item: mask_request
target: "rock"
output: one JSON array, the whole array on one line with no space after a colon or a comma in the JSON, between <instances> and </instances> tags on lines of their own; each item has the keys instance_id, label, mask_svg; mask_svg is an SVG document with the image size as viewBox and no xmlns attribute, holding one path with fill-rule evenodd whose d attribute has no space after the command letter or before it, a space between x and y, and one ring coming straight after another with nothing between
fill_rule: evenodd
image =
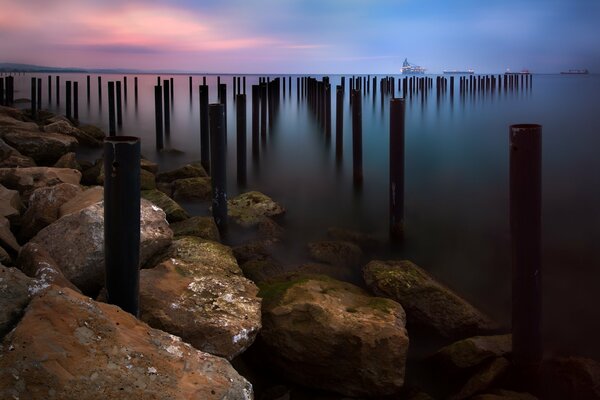
<instances>
[{"instance_id":1,"label":"rock","mask_svg":"<svg viewBox=\"0 0 600 400\"><path fill-rule=\"evenodd\" d=\"M189 263L183 260L171 259L151 269L145 269L140 272L140 318L151 326L179 336L198 349L230 360L242 352L252 344L261 326L261 313L260 300L257 296L258 288L250 281L239 275L229 274L223 271L217 274L212 266L201 263Z\"/></svg>"},{"instance_id":2,"label":"rock","mask_svg":"<svg viewBox=\"0 0 600 400\"><path fill-rule=\"evenodd\" d=\"M24 310L29 302L29 286L33 280L15 268L10 268L0 265L0 338L4 337L14 326L18 321L22 315Z\"/></svg>"},{"instance_id":3,"label":"rock","mask_svg":"<svg viewBox=\"0 0 600 400\"><path fill-rule=\"evenodd\" d=\"M63 183L49 187L37 188L31 195L29 201L29 206L22 218L22 224L20 232L20 237L23 241L27 241L38 233L39 231L55 221L59 218L59 210L62 205L83 191L80 186L67 183Z\"/></svg>"},{"instance_id":4,"label":"rock","mask_svg":"<svg viewBox=\"0 0 600 400\"><path fill-rule=\"evenodd\" d=\"M350 242L360 247L363 251L370 252L377 251L383 247L383 242L373 235L367 234L357 231L335 227L333 227L328 229L327 234L332 240Z\"/></svg>"},{"instance_id":5,"label":"rock","mask_svg":"<svg viewBox=\"0 0 600 400\"><path fill-rule=\"evenodd\" d=\"M17 241L10 229L10 222L4 217L0 217L0 245L6 249L8 249L16 253L20 250L20 246Z\"/></svg>"},{"instance_id":6,"label":"rock","mask_svg":"<svg viewBox=\"0 0 600 400\"><path fill-rule=\"evenodd\" d=\"M174 236L194 236L213 241L220 241L220 237L218 229L212 217L200 216L196 216L171 224L171 229L173 230Z\"/></svg>"},{"instance_id":7,"label":"rock","mask_svg":"<svg viewBox=\"0 0 600 400\"><path fill-rule=\"evenodd\" d=\"M232 199L228 200L228 216L234 221L240 225L246 227L257 225L262 219L262 217L274 217L279 216L285 213L285 209L269 197L262 193L255 191L250 191L239 195Z\"/></svg>"},{"instance_id":8,"label":"rock","mask_svg":"<svg viewBox=\"0 0 600 400\"><path fill-rule=\"evenodd\" d=\"M293 267L289 270L294 274L301 275L306 274L311 275L316 274L321 275L325 275L337 280L346 281L351 281L356 278L356 274L351 270L345 267L334 265L310 262L299 265Z\"/></svg>"},{"instance_id":9,"label":"rock","mask_svg":"<svg viewBox=\"0 0 600 400\"><path fill-rule=\"evenodd\" d=\"M241 265L241 269L246 277L256 283L262 283L283 275L287 272L284 267L284 266L272 259L268 258L269 259L257 260L249 260Z\"/></svg>"},{"instance_id":10,"label":"rock","mask_svg":"<svg viewBox=\"0 0 600 400\"><path fill-rule=\"evenodd\" d=\"M349 268L359 268L362 256L362 251L358 246L350 242L338 241L319 241L309 243L308 246L310 257L317 261L323 262L342 267Z\"/></svg>"},{"instance_id":11,"label":"rock","mask_svg":"<svg viewBox=\"0 0 600 400\"><path fill-rule=\"evenodd\" d=\"M285 232L283 228L276 222L272 219L268 217L262 217L258 223L258 233L260 238L275 240L278 240L284 237Z\"/></svg>"},{"instance_id":12,"label":"rock","mask_svg":"<svg viewBox=\"0 0 600 400\"><path fill-rule=\"evenodd\" d=\"M473 375L462 388L459 393L451 397L451 399L464 399L469 398L475 394L479 393L486 390L506 372L509 366L508 360L502 357L500 357L488 362Z\"/></svg>"},{"instance_id":13,"label":"rock","mask_svg":"<svg viewBox=\"0 0 600 400\"><path fill-rule=\"evenodd\" d=\"M577 357L561 357L546 360L542 362L541 371L541 381L543 384L542 389L541 398L550 400L569 399L600 399L600 363L592 359Z\"/></svg>"},{"instance_id":14,"label":"rock","mask_svg":"<svg viewBox=\"0 0 600 400\"><path fill-rule=\"evenodd\" d=\"M485 315L445 286L435 280L422 269L409 261L371 261L365 266L363 273L366 284L376 295L387 297L399 302L405 309L407 313L408 323L429 328L441 336L449 338L473 335L493 331L496 327L493 322Z\"/></svg>"},{"instance_id":15,"label":"rock","mask_svg":"<svg viewBox=\"0 0 600 400\"><path fill-rule=\"evenodd\" d=\"M100 160L96 160L95 164L89 168L83 169L81 183L85 185L89 185L91 186L99 184L99 178L102 171L102 167L103 163L102 159L98 159Z\"/></svg>"},{"instance_id":16,"label":"rock","mask_svg":"<svg viewBox=\"0 0 600 400\"><path fill-rule=\"evenodd\" d=\"M74 138L81 144L86 146L95 147L102 147L102 141L91 135L87 132L74 126L70 123L64 120L60 120L49 124L43 127L44 132L56 133L65 135L70 136Z\"/></svg>"},{"instance_id":17,"label":"rock","mask_svg":"<svg viewBox=\"0 0 600 400\"><path fill-rule=\"evenodd\" d=\"M61 205L59 209L59 218L71 213L77 212L81 210L99 202L103 201L104 195L103 187L99 186L95 186L87 189L79 193L71 199Z\"/></svg>"},{"instance_id":18,"label":"rock","mask_svg":"<svg viewBox=\"0 0 600 400\"><path fill-rule=\"evenodd\" d=\"M154 189L155 190L146 190L142 191L141 196L147 200L151 202L162 209L166 214L167 221L171 222L181 221L189 218L188 213L177 203L162 192L158 190Z\"/></svg>"},{"instance_id":19,"label":"rock","mask_svg":"<svg viewBox=\"0 0 600 400\"><path fill-rule=\"evenodd\" d=\"M36 244L27 244L27 251L20 251L17 263L19 267L27 276L35 278L35 287L32 291L36 293L47 288L51 285L66 287L78 292L80 291L69 281L65 278L55 260L40 246Z\"/></svg>"},{"instance_id":20,"label":"rock","mask_svg":"<svg viewBox=\"0 0 600 400\"><path fill-rule=\"evenodd\" d=\"M0 127L6 127L15 129L26 130L40 130L37 124L33 122L25 122L22 120L16 119L8 115L0 113Z\"/></svg>"},{"instance_id":21,"label":"rock","mask_svg":"<svg viewBox=\"0 0 600 400\"><path fill-rule=\"evenodd\" d=\"M140 164L141 169L143 169L155 175L158 173L158 164L150 161L146 159L142 158Z\"/></svg>"},{"instance_id":22,"label":"rock","mask_svg":"<svg viewBox=\"0 0 600 400\"><path fill-rule=\"evenodd\" d=\"M234 370L226 360L198 351L188 344L181 342L179 338L149 327L118 307L93 301L68 289L53 288L33 299L20 323L5 339L0 360L0 398L17 398L39 400L52 398L68 400L90 399L94 398L162 400L173 399L218 399L249 400L253 398L252 386Z\"/></svg>"},{"instance_id":23,"label":"rock","mask_svg":"<svg viewBox=\"0 0 600 400\"><path fill-rule=\"evenodd\" d=\"M273 241L267 240L257 240L253 241L247 242L238 246L233 247L233 251L236 259L241 264L245 263L251 260L263 260L268 258L271 256L273 249Z\"/></svg>"},{"instance_id":24,"label":"rock","mask_svg":"<svg viewBox=\"0 0 600 400\"><path fill-rule=\"evenodd\" d=\"M12 258L8 253L3 247L0 247L0 264L6 266L12 266L13 262Z\"/></svg>"},{"instance_id":25,"label":"rock","mask_svg":"<svg viewBox=\"0 0 600 400\"><path fill-rule=\"evenodd\" d=\"M211 182L210 178L203 178L191 178L179 179L173 182L173 198L184 200L195 200L206 201L211 199Z\"/></svg>"},{"instance_id":26,"label":"rock","mask_svg":"<svg viewBox=\"0 0 600 400\"><path fill-rule=\"evenodd\" d=\"M18 191L8 189L2 185L0 185L0 217L6 217L11 223L19 217L23 206Z\"/></svg>"},{"instance_id":27,"label":"rock","mask_svg":"<svg viewBox=\"0 0 600 400\"><path fill-rule=\"evenodd\" d=\"M22 200L28 202L30 194L37 188L51 186L61 183L79 184L81 177L81 172L72 169L41 167L31 167L29 168L0 168L0 184L4 185L5 187L19 191Z\"/></svg>"},{"instance_id":28,"label":"rock","mask_svg":"<svg viewBox=\"0 0 600 400\"><path fill-rule=\"evenodd\" d=\"M77 145L77 140L73 137L56 133L51 133L29 130L12 130L3 134L0 130L0 135L4 141L24 155L32 158L36 163L46 165L53 165L63 155L74 150Z\"/></svg>"},{"instance_id":29,"label":"rock","mask_svg":"<svg viewBox=\"0 0 600 400\"><path fill-rule=\"evenodd\" d=\"M78 161L74 152L69 152L71 153L67 153L60 158L54 165L55 168L68 168L75 169L81 172L82 168Z\"/></svg>"},{"instance_id":30,"label":"rock","mask_svg":"<svg viewBox=\"0 0 600 400\"><path fill-rule=\"evenodd\" d=\"M0 139L0 168L10 168L19 167L24 168L37 166L36 165L35 161L31 158L23 155L18 151L12 147L7 144L4 140Z\"/></svg>"},{"instance_id":31,"label":"rock","mask_svg":"<svg viewBox=\"0 0 600 400\"><path fill-rule=\"evenodd\" d=\"M44 121L46 125L61 121L63 121L70 125L72 125L70 120L64 115L52 115Z\"/></svg>"},{"instance_id":32,"label":"rock","mask_svg":"<svg viewBox=\"0 0 600 400\"><path fill-rule=\"evenodd\" d=\"M477 336L461 340L445 347L438 351L433 357L434 360L448 367L461 369L468 368L478 365L489 358L505 356L512 352L512 335L506 334L507 335L484 336Z\"/></svg>"},{"instance_id":33,"label":"rock","mask_svg":"<svg viewBox=\"0 0 600 400\"><path fill-rule=\"evenodd\" d=\"M91 125L84 124L79 126L79 129L83 132L88 136L93 138L93 139L101 144L102 144L106 136L105 132L101 129L95 126Z\"/></svg>"},{"instance_id":34,"label":"rock","mask_svg":"<svg viewBox=\"0 0 600 400\"><path fill-rule=\"evenodd\" d=\"M144 169L140 169L140 190L152 190L156 188L155 176L150 172ZM104 166L103 161L100 166L100 171L96 181L98 185L103 185L105 176L104 173Z\"/></svg>"},{"instance_id":35,"label":"rock","mask_svg":"<svg viewBox=\"0 0 600 400\"><path fill-rule=\"evenodd\" d=\"M379 396L397 393L403 387L406 356L409 341L405 328L405 316L401 305L388 299L372 297L356 286L324 277L310 277L261 285L259 294L263 299L263 328L260 334L265 350L265 355L286 378L303 385L336 392L348 396Z\"/></svg>"},{"instance_id":36,"label":"rock","mask_svg":"<svg viewBox=\"0 0 600 400\"><path fill-rule=\"evenodd\" d=\"M174 170L157 174L157 181L170 183L180 179L193 178L204 177L208 177L206 172L200 163L195 163L191 164L188 164Z\"/></svg>"},{"instance_id":37,"label":"rock","mask_svg":"<svg viewBox=\"0 0 600 400\"><path fill-rule=\"evenodd\" d=\"M523 393L506 390L496 390L487 394L483 394L471 397L471 400L536 400L538 398L528 393Z\"/></svg>"},{"instance_id":38,"label":"rock","mask_svg":"<svg viewBox=\"0 0 600 400\"><path fill-rule=\"evenodd\" d=\"M103 203L97 203L81 210L64 216L40 231L23 249L24 252L30 244L37 244L44 248L60 267L64 275L84 293L96 293L104 285L104 214ZM141 208L140 266L144 264L154 255L167 247L172 239L172 233L165 218L164 212L142 198Z\"/></svg>"}]
</instances>

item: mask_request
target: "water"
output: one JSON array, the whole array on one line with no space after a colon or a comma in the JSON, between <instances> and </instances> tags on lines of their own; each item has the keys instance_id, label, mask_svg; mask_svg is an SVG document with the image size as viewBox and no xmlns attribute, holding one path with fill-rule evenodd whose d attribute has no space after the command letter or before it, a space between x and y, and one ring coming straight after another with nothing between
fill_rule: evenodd
<instances>
[{"instance_id":1,"label":"water","mask_svg":"<svg viewBox=\"0 0 600 400\"><path fill-rule=\"evenodd\" d=\"M543 251L544 335L547 354L571 354L600 358L599 296L597 286L600 276L600 253L594 250L600 241L600 159L597 155L600 129L600 76L535 75L532 90L461 98L457 87L453 100L447 95L437 101L434 90L424 102L418 95L406 103L406 239L402 253L505 325L510 326L510 250L508 216L508 125L516 123L538 123L543 125ZM261 146L259 164L252 164L251 143L248 139L248 181L245 189L236 185L235 105L232 100L232 78L224 75L221 82L227 84L228 168L228 188L230 196L251 188L262 191L286 206L285 224L295 246L290 250L290 258L310 240L322 237L329 226L340 226L370 232L384 238L388 229L388 161L389 99L382 103L379 92L373 100L372 91L363 97L363 140L364 186L359 194L353 189L350 109L347 91L344 100L344 149L342 162L338 165L335 159L335 90L332 90L332 141L328 143L302 98L298 103L296 95L296 76L292 77L292 96L287 92L266 144ZM188 75L173 75L175 92L171 118L171 134L166 140L166 147L183 151L157 153L154 149L154 95L155 75L139 75L139 99L134 101L133 75L128 75L128 95L123 107L123 125L118 134L141 136L143 156L159 163L166 170L200 159L198 86L203 77L194 75L192 98L189 93ZM122 79L123 75L103 75L102 105L98 102L97 75L91 75L90 102L86 95L86 77L82 74L62 74L61 79L61 105L47 101L47 76L43 76L43 107L64 114L64 81L77 79L80 89L80 120L108 129L107 81ZM247 76L247 133L251 133L251 84L258 84L258 76ZM16 77L16 98L29 96L29 75ZM211 102L216 102L216 76L207 76ZM205 205L186 204L195 213L206 213ZM341 82L339 76L330 76L332 87ZM99 154L85 153L91 160Z\"/></svg>"}]
</instances>

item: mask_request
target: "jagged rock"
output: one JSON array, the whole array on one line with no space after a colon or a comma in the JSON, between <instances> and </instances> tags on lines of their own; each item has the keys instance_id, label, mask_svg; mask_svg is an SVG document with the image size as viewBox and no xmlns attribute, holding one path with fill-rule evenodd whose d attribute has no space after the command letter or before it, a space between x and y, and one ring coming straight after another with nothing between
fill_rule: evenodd
<instances>
[{"instance_id":1,"label":"jagged rock","mask_svg":"<svg viewBox=\"0 0 600 400\"><path fill-rule=\"evenodd\" d=\"M246 227L250 227L256 225L261 221L263 217L274 217L279 216L285 213L285 209L269 197L262 193L255 191L250 191L239 195L232 199L228 200L228 217L240 225Z\"/></svg>"},{"instance_id":2,"label":"jagged rock","mask_svg":"<svg viewBox=\"0 0 600 400\"><path fill-rule=\"evenodd\" d=\"M0 264L7 266L12 266L13 262L12 258L8 253L3 247L0 247Z\"/></svg>"},{"instance_id":3,"label":"jagged rock","mask_svg":"<svg viewBox=\"0 0 600 400\"><path fill-rule=\"evenodd\" d=\"M68 289L54 287L32 300L17 328L5 337L0 362L0 398L17 398L39 400L53 398L67 400L90 399L94 398L162 400L173 399L216 399L249 400L253 397L252 386L232 368L226 360L197 350L177 337L149 327L118 307L93 301Z\"/></svg>"},{"instance_id":4,"label":"jagged rock","mask_svg":"<svg viewBox=\"0 0 600 400\"><path fill-rule=\"evenodd\" d=\"M319 241L309 243L308 248L310 256L316 261L323 262L342 267L351 268L356 268L360 267L362 252L358 246L350 242L338 241Z\"/></svg>"},{"instance_id":5,"label":"jagged rock","mask_svg":"<svg viewBox=\"0 0 600 400\"><path fill-rule=\"evenodd\" d=\"M72 125L71 123L64 120L60 120L49 124L43 127L44 132L55 133L70 136L76 139L80 144L92 147L102 147L102 141L91 135L87 132Z\"/></svg>"},{"instance_id":6,"label":"jagged rock","mask_svg":"<svg viewBox=\"0 0 600 400\"><path fill-rule=\"evenodd\" d=\"M573 399L600 399L600 363L592 359L577 357L559 357L542 361L541 374L542 389L541 398L546 400Z\"/></svg>"},{"instance_id":7,"label":"jagged rock","mask_svg":"<svg viewBox=\"0 0 600 400\"><path fill-rule=\"evenodd\" d=\"M21 249L21 248L10 228L10 223L7 218L0 216L0 245L4 247L5 249L9 249L16 253Z\"/></svg>"},{"instance_id":8,"label":"jagged rock","mask_svg":"<svg viewBox=\"0 0 600 400\"><path fill-rule=\"evenodd\" d=\"M28 168L0 168L0 184L4 185L5 187L19 191L22 200L28 202L30 194L37 188L51 186L61 183L79 184L81 178L81 174L78 170L60 168L40 167L32 167Z\"/></svg>"},{"instance_id":9,"label":"jagged rock","mask_svg":"<svg viewBox=\"0 0 600 400\"><path fill-rule=\"evenodd\" d=\"M175 180L173 183L173 198L184 200L198 200L205 201L211 199L211 182L210 178L200 177L188 178Z\"/></svg>"},{"instance_id":10,"label":"jagged rock","mask_svg":"<svg viewBox=\"0 0 600 400\"><path fill-rule=\"evenodd\" d=\"M270 258L260 260L249 260L241 265L241 269L246 277L256 283L262 283L283 275L287 272L283 265Z\"/></svg>"},{"instance_id":11,"label":"jagged rock","mask_svg":"<svg viewBox=\"0 0 600 400\"><path fill-rule=\"evenodd\" d=\"M22 240L26 241L36 235L39 231L55 221L59 218L59 210L62 205L73 198L78 194L82 192L81 186L67 183L63 183L49 187L37 188L31 195L29 201L29 206L22 218L22 223L19 235Z\"/></svg>"},{"instance_id":12,"label":"jagged rock","mask_svg":"<svg viewBox=\"0 0 600 400\"><path fill-rule=\"evenodd\" d=\"M174 236L196 236L207 240L220 241L220 237L218 229L212 217L200 216L196 216L171 224L171 229L173 230Z\"/></svg>"},{"instance_id":13,"label":"jagged rock","mask_svg":"<svg viewBox=\"0 0 600 400\"><path fill-rule=\"evenodd\" d=\"M101 129L93 125L89 125L85 124L79 126L79 129L83 132L88 136L93 138L93 139L101 144L102 144L106 136L105 132Z\"/></svg>"},{"instance_id":14,"label":"jagged rock","mask_svg":"<svg viewBox=\"0 0 600 400\"><path fill-rule=\"evenodd\" d=\"M81 210L64 216L40 231L28 244L24 246L22 251L27 251L29 244L37 244L44 248L60 267L64 275L84 293L94 293L100 290L104 283L104 212L103 203L97 203ZM165 218L164 212L146 200L142 199L141 208L140 265L142 265L154 255L167 247L172 239L172 233Z\"/></svg>"},{"instance_id":15,"label":"jagged rock","mask_svg":"<svg viewBox=\"0 0 600 400\"><path fill-rule=\"evenodd\" d=\"M82 176L81 183L85 185L99 185L99 178L102 171L103 159L99 159L90 167L82 170Z\"/></svg>"},{"instance_id":16,"label":"jagged rock","mask_svg":"<svg viewBox=\"0 0 600 400\"><path fill-rule=\"evenodd\" d=\"M16 219L20 216L21 211L23 207L18 191L9 189L0 184L0 216L5 217L12 223Z\"/></svg>"},{"instance_id":17,"label":"jagged rock","mask_svg":"<svg viewBox=\"0 0 600 400\"><path fill-rule=\"evenodd\" d=\"M4 133L0 131L0 135L4 141L24 155L30 157L37 163L47 165L52 165L63 155L74 150L77 145L77 140L73 137L61 134L44 132L29 130L12 130Z\"/></svg>"},{"instance_id":18,"label":"jagged rock","mask_svg":"<svg viewBox=\"0 0 600 400\"><path fill-rule=\"evenodd\" d=\"M536 400L538 398L528 393L517 392L506 390L495 390L490 393L483 394L474 396L469 399L474 400Z\"/></svg>"},{"instance_id":19,"label":"jagged rock","mask_svg":"<svg viewBox=\"0 0 600 400\"><path fill-rule=\"evenodd\" d=\"M251 260L263 260L269 258L272 254L274 242L270 240L257 240L244 243L240 245L233 247L233 250L235 257L241 265Z\"/></svg>"},{"instance_id":20,"label":"jagged rock","mask_svg":"<svg viewBox=\"0 0 600 400\"><path fill-rule=\"evenodd\" d=\"M257 225L258 229L258 234L260 238L270 239L273 240L278 240L282 238L285 234L284 229L276 222L272 219L268 217L262 217Z\"/></svg>"},{"instance_id":21,"label":"jagged rock","mask_svg":"<svg viewBox=\"0 0 600 400\"><path fill-rule=\"evenodd\" d=\"M143 169L155 175L158 173L158 164L150 161L146 159L142 158L140 164L141 169Z\"/></svg>"},{"instance_id":22,"label":"jagged rock","mask_svg":"<svg viewBox=\"0 0 600 400\"><path fill-rule=\"evenodd\" d=\"M25 156L11 146L8 145L4 140L0 139L0 168L10 168L21 167L19 168L35 167L36 165L35 161L30 157Z\"/></svg>"},{"instance_id":23,"label":"jagged rock","mask_svg":"<svg viewBox=\"0 0 600 400\"><path fill-rule=\"evenodd\" d=\"M477 365L489 358L504 356L512 352L512 335L506 334L507 335L483 336L477 336L461 340L445 347L438 351L433 357L435 361L440 363L444 366L461 369L472 367Z\"/></svg>"},{"instance_id":24,"label":"jagged rock","mask_svg":"<svg viewBox=\"0 0 600 400\"><path fill-rule=\"evenodd\" d=\"M82 172L82 168L78 161L74 152L69 152L71 153L67 153L60 158L54 165L55 168L68 168L75 169Z\"/></svg>"},{"instance_id":25,"label":"jagged rock","mask_svg":"<svg viewBox=\"0 0 600 400\"><path fill-rule=\"evenodd\" d=\"M15 268L10 268L0 265L0 338L4 337L14 326L18 321L22 315L25 308L29 302L29 286L33 280Z\"/></svg>"},{"instance_id":26,"label":"jagged rock","mask_svg":"<svg viewBox=\"0 0 600 400\"><path fill-rule=\"evenodd\" d=\"M191 163L193 164L188 164L174 170L169 171L160 173L157 174L157 181L170 183L180 179L193 178L204 177L208 177L206 172L200 163Z\"/></svg>"},{"instance_id":27,"label":"jagged rock","mask_svg":"<svg viewBox=\"0 0 600 400\"><path fill-rule=\"evenodd\" d=\"M59 218L65 215L79 211L90 206L99 202L103 201L104 192L103 187L99 186L94 186L83 191L74 196L74 197L61 205L59 209Z\"/></svg>"},{"instance_id":28,"label":"jagged rock","mask_svg":"<svg viewBox=\"0 0 600 400\"><path fill-rule=\"evenodd\" d=\"M37 124L33 122L25 122L22 120L16 119L6 114L0 113L0 127L6 127L15 129L28 130L40 130Z\"/></svg>"},{"instance_id":29,"label":"jagged rock","mask_svg":"<svg viewBox=\"0 0 600 400\"><path fill-rule=\"evenodd\" d=\"M142 191L141 196L147 200L151 202L162 209L166 214L167 221L171 222L170 223L184 220L190 217L189 216L188 213L176 202L170 198L162 192L158 190L154 189L155 190L146 190Z\"/></svg>"},{"instance_id":30,"label":"jagged rock","mask_svg":"<svg viewBox=\"0 0 600 400\"><path fill-rule=\"evenodd\" d=\"M460 391L459 393L450 398L456 400L469 398L475 394L479 393L486 390L506 372L509 366L508 360L502 357L500 357L488 362L477 371L467 382Z\"/></svg>"},{"instance_id":31,"label":"jagged rock","mask_svg":"<svg viewBox=\"0 0 600 400\"><path fill-rule=\"evenodd\" d=\"M401 305L391 300L369 296L365 291L353 285L324 277L309 277L261 285L259 294L263 299L263 328L260 334L265 350L264 357L270 360L285 377L300 384L336 392L349 396L379 396L397 393L403 387L406 356L409 341L405 328L405 316Z\"/></svg>"},{"instance_id":32,"label":"jagged rock","mask_svg":"<svg viewBox=\"0 0 600 400\"><path fill-rule=\"evenodd\" d=\"M17 263L20 269L29 277L35 278L37 289L33 292L38 292L52 285L67 287L75 291L79 292L78 288L65 278L55 260L48 254L46 250L37 244L33 243L27 245L28 249L19 253Z\"/></svg>"},{"instance_id":33,"label":"jagged rock","mask_svg":"<svg viewBox=\"0 0 600 400\"><path fill-rule=\"evenodd\" d=\"M335 227L333 227L328 229L327 234L332 240L350 242L360 247L364 251L369 252L376 251L383 247L383 242L373 235L367 234L357 231Z\"/></svg>"},{"instance_id":34,"label":"jagged rock","mask_svg":"<svg viewBox=\"0 0 600 400\"><path fill-rule=\"evenodd\" d=\"M489 332L496 328L495 324L485 315L448 288L438 282L425 271L409 261L379 261L375 260L367 264L364 268L363 273L366 284L375 294L393 299L403 305L406 311L409 324L427 327L445 338L461 337Z\"/></svg>"}]
</instances>

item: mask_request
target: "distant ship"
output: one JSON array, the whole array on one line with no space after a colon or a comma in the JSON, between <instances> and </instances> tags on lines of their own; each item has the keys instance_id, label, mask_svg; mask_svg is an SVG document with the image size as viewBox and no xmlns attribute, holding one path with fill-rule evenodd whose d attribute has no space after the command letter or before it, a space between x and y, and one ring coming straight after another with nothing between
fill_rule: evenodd
<instances>
[{"instance_id":1,"label":"distant ship","mask_svg":"<svg viewBox=\"0 0 600 400\"><path fill-rule=\"evenodd\" d=\"M414 65L409 63L405 57L401 70L403 75L404 74L424 74L426 69L420 66Z\"/></svg>"},{"instance_id":2,"label":"distant ship","mask_svg":"<svg viewBox=\"0 0 600 400\"><path fill-rule=\"evenodd\" d=\"M568 69L570 70L561 72L561 74L587 74L590 72L586 69Z\"/></svg>"},{"instance_id":3,"label":"distant ship","mask_svg":"<svg viewBox=\"0 0 600 400\"><path fill-rule=\"evenodd\" d=\"M450 75L472 75L474 74L474 70L470 69L466 70L445 70L444 69L443 74Z\"/></svg>"},{"instance_id":4,"label":"distant ship","mask_svg":"<svg viewBox=\"0 0 600 400\"><path fill-rule=\"evenodd\" d=\"M505 75L528 75L532 73L527 69L522 69L524 70L517 72L513 72L509 70L511 69L507 69L505 73Z\"/></svg>"}]
</instances>

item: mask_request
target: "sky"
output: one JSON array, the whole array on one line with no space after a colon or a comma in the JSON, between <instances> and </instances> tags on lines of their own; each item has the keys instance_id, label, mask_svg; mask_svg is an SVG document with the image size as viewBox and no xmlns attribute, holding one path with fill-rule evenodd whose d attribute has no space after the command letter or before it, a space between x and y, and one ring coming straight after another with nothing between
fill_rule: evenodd
<instances>
[{"instance_id":1,"label":"sky","mask_svg":"<svg viewBox=\"0 0 600 400\"><path fill-rule=\"evenodd\" d=\"M57 67L118 68L191 72L248 73L301 73L388 74L399 73L403 60L425 67L430 73L438 73L445 69L473 69L479 73L495 73L528 69L533 72L556 72L572 68L586 68L593 72L600 72L600 0L246 0L0 0L0 62L14 62Z\"/></svg>"}]
</instances>

